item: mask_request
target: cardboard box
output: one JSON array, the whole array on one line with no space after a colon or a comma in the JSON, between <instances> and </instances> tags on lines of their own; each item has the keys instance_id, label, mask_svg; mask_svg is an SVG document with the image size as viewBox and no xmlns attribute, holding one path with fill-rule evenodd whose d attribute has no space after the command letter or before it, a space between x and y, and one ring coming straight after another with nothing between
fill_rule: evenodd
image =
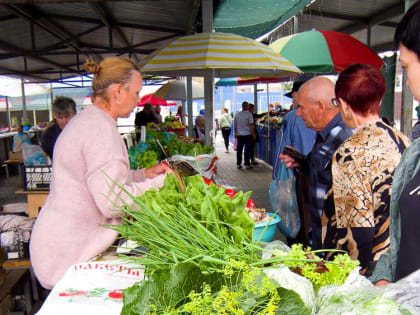
<instances>
[{"instance_id":1,"label":"cardboard box","mask_svg":"<svg viewBox=\"0 0 420 315\"><path fill-rule=\"evenodd\" d=\"M9 160L15 160L21 162L23 162L23 156L22 152L15 152L11 151L10 153L9 151Z\"/></svg>"}]
</instances>

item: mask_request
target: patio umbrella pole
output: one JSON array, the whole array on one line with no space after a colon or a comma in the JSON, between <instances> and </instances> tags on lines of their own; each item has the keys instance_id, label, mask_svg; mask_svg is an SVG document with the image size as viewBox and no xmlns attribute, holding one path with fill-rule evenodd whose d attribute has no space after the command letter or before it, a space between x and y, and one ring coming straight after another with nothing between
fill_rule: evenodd
<instances>
[{"instance_id":1,"label":"patio umbrella pole","mask_svg":"<svg viewBox=\"0 0 420 315\"><path fill-rule=\"evenodd\" d=\"M193 136L193 113L192 94L192 78L191 76L187 76L186 81L186 93L187 97L188 117L188 136L191 137Z\"/></svg>"},{"instance_id":2,"label":"patio umbrella pole","mask_svg":"<svg viewBox=\"0 0 420 315\"><path fill-rule=\"evenodd\" d=\"M259 84L255 83L254 84L254 98L255 112L258 113L258 107L259 109L258 102L258 94L257 85Z\"/></svg>"},{"instance_id":3,"label":"patio umbrella pole","mask_svg":"<svg viewBox=\"0 0 420 315\"><path fill-rule=\"evenodd\" d=\"M213 145L213 130L214 130L213 126L214 122L213 115L213 103L214 93L213 89L214 85L214 69L212 69L211 73L207 74L204 78L205 105L205 141L206 145Z\"/></svg>"},{"instance_id":4,"label":"patio umbrella pole","mask_svg":"<svg viewBox=\"0 0 420 315\"><path fill-rule=\"evenodd\" d=\"M182 100L182 124L185 125L186 123L186 118L185 120L186 114L185 100Z\"/></svg>"}]
</instances>

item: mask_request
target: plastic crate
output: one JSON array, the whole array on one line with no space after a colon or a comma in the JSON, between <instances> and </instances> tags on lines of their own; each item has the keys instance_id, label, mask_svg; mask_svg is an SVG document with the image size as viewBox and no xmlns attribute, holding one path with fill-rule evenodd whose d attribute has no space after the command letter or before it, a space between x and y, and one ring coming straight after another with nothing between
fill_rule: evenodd
<instances>
[{"instance_id":1,"label":"plastic crate","mask_svg":"<svg viewBox=\"0 0 420 315\"><path fill-rule=\"evenodd\" d=\"M51 179L52 181L52 166L43 165L41 166L25 166L25 173L24 190L49 190Z\"/></svg>"}]
</instances>

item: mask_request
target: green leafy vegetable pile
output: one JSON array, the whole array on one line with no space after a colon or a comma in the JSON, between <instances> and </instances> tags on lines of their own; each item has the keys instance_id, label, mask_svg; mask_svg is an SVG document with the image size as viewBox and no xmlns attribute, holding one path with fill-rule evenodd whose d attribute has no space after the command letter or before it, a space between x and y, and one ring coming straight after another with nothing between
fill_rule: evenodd
<instances>
[{"instance_id":1,"label":"green leafy vegetable pile","mask_svg":"<svg viewBox=\"0 0 420 315\"><path fill-rule=\"evenodd\" d=\"M153 151L152 151L149 150L142 153L137 156L138 166L139 169L144 168L148 168L157 164L157 154Z\"/></svg>"},{"instance_id":2,"label":"green leafy vegetable pile","mask_svg":"<svg viewBox=\"0 0 420 315\"><path fill-rule=\"evenodd\" d=\"M164 120L164 122L169 122L174 121L179 119L175 116L166 116Z\"/></svg>"},{"instance_id":3,"label":"green leafy vegetable pile","mask_svg":"<svg viewBox=\"0 0 420 315\"><path fill-rule=\"evenodd\" d=\"M316 251L312 252L307 250L304 250L302 244L296 244L292 246L290 253L284 254L286 253L275 253L281 255L285 255L289 258L297 259L297 261L293 260L284 261L284 264L297 273L311 281L315 289L319 289L321 286L330 285L341 285L344 283L348 276L359 264L358 260L353 260L346 254L336 254L333 261L329 261L314 263L302 261L302 259L308 258L309 255L314 259L319 261L321 258L316 255Z\"/></svg>"},{"instance_id":4,"label":"green leafy vegetable pile","mask_svg":"<svg viewBox=\"0 0 420 315\"><path fill-rule=\"evenodd\" d=\"M309 315L310 311L305 306L298 294L293 291L282 288L276 282L272 281L258 268L251 268L243 263L235 263L234 269L227 265L222 274L215 274L203 275L197 267L188 263L182 263L155 274L148 280L139 285L134 286L124 291L124 305L121 315L153 314L165 314L169 315L186 314L202 315L207 314L268 314Z\"/></svg>"},{"instance_id":5,"label":"green leafy vegetable pile","mask_svg":"<svg viewBox=\"0 0 420 315\"><path fill-rule=\"evenodd\" d=\"M167 153L168 157L175 155L179 155L194 156L205 154L209 154L214 152L214 147L201 144L202 143L188 143L181 141L177 139L173 139L168 143L167 148Z\"/></svg>"},{"instance_id":6,"label":"green leafy vegetable pile","mask_svg":"<svg viewBox=\"0 0 420 315\"><path fill-rule=\"evenodd\" d=\"M141 165L139 162L146 158L139 156L147 152L154 152L157 161L165 160L165 154L163 153L161 148L156 141L157 138L166 152L166 156L170 157L174 155L196 156L204 154L210 154L214 152L214 147L201 144L202 143L188 143L177 139L176 135L170 132L159 132L151 129L147 129L147 135L146 142L141 142L130 148L128 152L130 163L130 169L134 170L146 167L143 162ZM153 156L149 153L145 155L148 159ZM148 166L150 163L146 163ZM155 164L151 164L152 167Z\"/></svg>"}]
</instances>

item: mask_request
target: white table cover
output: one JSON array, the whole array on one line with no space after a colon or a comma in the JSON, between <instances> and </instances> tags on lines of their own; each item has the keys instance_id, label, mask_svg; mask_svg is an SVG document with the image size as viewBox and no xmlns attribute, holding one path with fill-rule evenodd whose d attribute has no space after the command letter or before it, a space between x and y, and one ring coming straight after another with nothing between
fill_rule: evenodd
<instances>
[{"instance_id":1,"label":"white table cover","mask_svg":"<svg viewBox=\"0 0 420 315\"><path fill-rule=\"evenodd\" d=\"M53 288L37 315L72 315L76 314L81 315L116 315L120 314L123 305L122 300L122 290L144 279L144 270L135 265L131 265L119 260L109 260L75 264L68 269L63 277Z\"/></svg>"}]
</instances>

